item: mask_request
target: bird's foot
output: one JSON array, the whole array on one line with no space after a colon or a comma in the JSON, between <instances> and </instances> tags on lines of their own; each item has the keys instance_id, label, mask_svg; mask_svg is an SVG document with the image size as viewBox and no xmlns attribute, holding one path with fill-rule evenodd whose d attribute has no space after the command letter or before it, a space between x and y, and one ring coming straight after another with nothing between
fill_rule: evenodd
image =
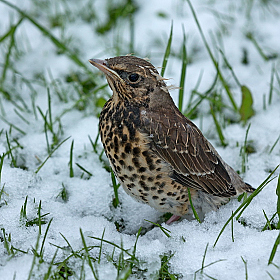
<instances>
[{"instance_id":1,"label":"bird's foot","mask_svg":"<svg viewBox=\"0 0 280 280\"><path fill-rule=\"evenodd\" d=\"M182 216L173 215L172 217L167 220L169 221L166 221L167 226L168 225L171 224L171 223L176 221L180 219L181 217Z\"/></svg>"}]
</instances>

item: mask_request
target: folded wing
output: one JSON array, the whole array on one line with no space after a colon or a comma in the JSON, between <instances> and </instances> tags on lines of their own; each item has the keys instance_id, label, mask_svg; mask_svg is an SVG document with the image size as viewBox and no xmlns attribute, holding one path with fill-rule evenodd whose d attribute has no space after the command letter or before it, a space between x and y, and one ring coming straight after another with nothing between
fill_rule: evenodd
<instances>
[{"instance_id":1,"label":"folded wing","mask_svg":"<svg viewBox=\"0 0 280 280\"><path fill-rule=\"evenodd\" d=\"M178 111L166 108L164 114L161 109L160 114L154 111L141 117L145 128L144 132L147 133L151 140L150 144L153 152L166 162L171 165L173 172L169 175L172 179L186 187L197 189L216 196L230 197L236 194L236 190L232 185L230 177L219 156L199 130L195 125Z\"/></svg>"}]
</instances>

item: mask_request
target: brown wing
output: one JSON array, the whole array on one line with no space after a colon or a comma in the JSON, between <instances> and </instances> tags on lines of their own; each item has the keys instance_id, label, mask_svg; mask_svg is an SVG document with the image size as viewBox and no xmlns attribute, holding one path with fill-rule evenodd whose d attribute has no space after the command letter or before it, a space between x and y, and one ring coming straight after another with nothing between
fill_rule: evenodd
<instances>
[{"instance_id":1,"label":"brown wing","mask_svg":"<svg viewBox=\"0 0 280 280\"><path fill-rule=\"evenodd\" d=\"M213 150L206 139L195 125L178 111L166 108L163 113L161 108L161 113L153 112L147 112L141 115L145 130L151 140L151 149L161 158L172 166L174 172L170 176L177 182L187 187L197 189L218 196L232 196L236 194L236 189L232 186L230 177L223 164L217 155Z\"/></svg>"}]
</instances>

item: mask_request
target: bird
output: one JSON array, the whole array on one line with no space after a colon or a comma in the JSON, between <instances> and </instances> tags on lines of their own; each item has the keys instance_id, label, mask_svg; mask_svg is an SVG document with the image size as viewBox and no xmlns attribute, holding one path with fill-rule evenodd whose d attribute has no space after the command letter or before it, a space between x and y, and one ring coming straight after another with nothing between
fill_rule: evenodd
<instances>
[{"instance_id":1,"label":"bird","mask_svg":"<svg viewBox=\"0 0 280 280\"><path fill-rule=\"evenodd\" d=\"M100 114L99 123L99 130L105 153L109 160L113 172L127 194L131 196L138 201L149 205L159 211L174 214L165 224L170 224L178 220L183 216L189 214L193 208L204 213L217 209L229 201L231 197L236 197L244 192L252 193L254 188L243 181L236 171L225 162L212 145L203 135L197 126L179 111L170 95L165 79L161 76L153 65L145 59L130 55L126 55L105 59L90 59L89 62L103 72L113 93L111 98L106 102Z\"/></svg>"}]
</instances>

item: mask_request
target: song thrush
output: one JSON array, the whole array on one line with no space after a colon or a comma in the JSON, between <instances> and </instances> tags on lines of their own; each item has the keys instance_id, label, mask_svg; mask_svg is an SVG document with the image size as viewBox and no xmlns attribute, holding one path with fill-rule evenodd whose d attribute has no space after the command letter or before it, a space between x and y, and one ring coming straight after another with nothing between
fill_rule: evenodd
<instances>
[{"instance_id":1,"label":"song thrush","mask_svg":"<svg viewBox=\"0 0 280 280\"><path fill-rule=\"evenodd\" d=\"M191 200L195 209L204 212L215 210L222 204L226 203L230 197L255 190L248 184L244 183L238 174L227 164L223 160L214 148L197 127L178 110L173 101L164 80L152 64L143 59L132 56L120 56L104 60L90 59L89 62L100 70L105 73L109 85L113 92L112 96L105 105L100 115L99 128L102 142L113 171L126 192L137 200L145 203L162 212L170 212L174 215L167 221L168 224L178 219L191 209L188 193L188 187L191 195Z\"/></svg>"}]
</instances>

